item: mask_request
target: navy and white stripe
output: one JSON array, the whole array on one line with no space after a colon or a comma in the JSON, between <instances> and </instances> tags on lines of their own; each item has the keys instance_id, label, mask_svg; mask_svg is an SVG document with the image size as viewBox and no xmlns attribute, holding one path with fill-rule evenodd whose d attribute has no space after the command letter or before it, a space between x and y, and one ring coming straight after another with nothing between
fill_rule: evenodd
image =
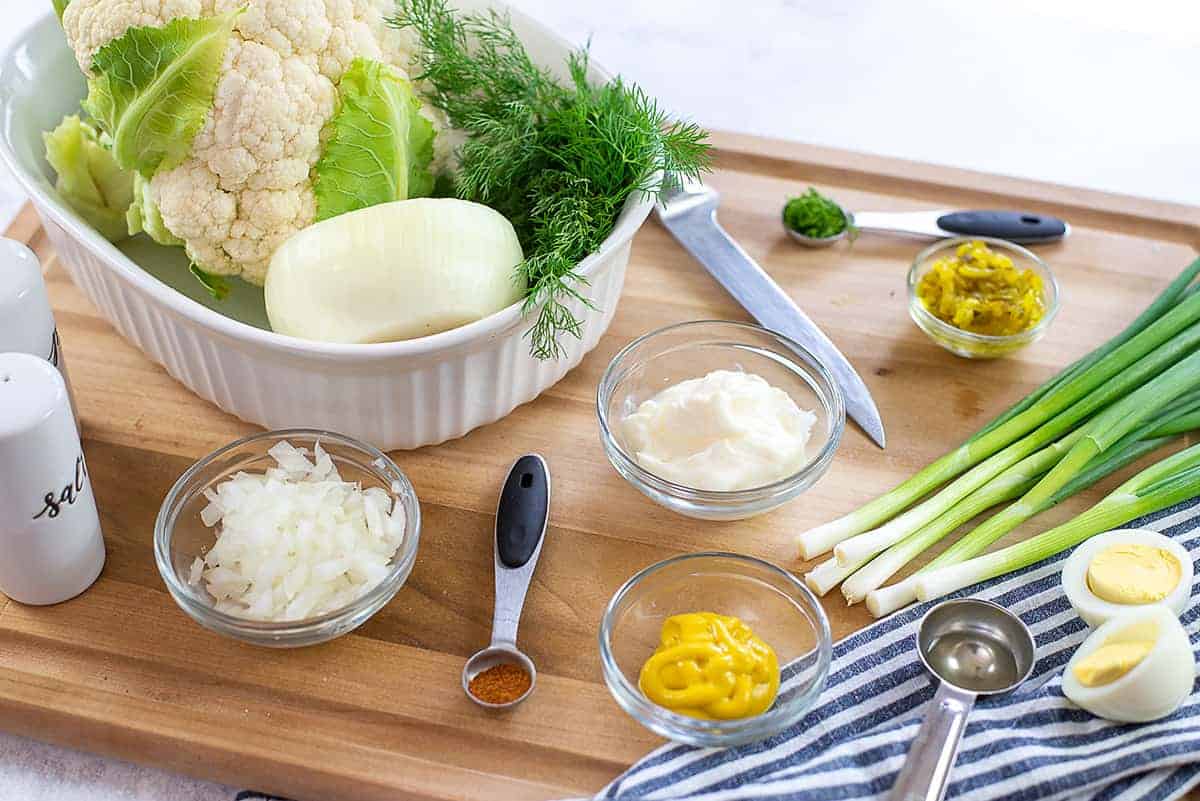
<instances>
[{"instance_id":1,"label":"navy and white stripe","mask_svg":"<svg viewBox=\"0 0 1200 801\"><path fill-rule=\"evenodd\" d=\"M960 591L995 600L1020 615L1033 631L1039 656L1030 680L1013 695L981 700L970 719L947 797L975 801L1038 799L1089 799L1093 801L1170 801L1200 782L1200 695L1195 695L1173 716L1151 724L1119 725L1099 720L1073 706L1061 693L1061 670L1086 633L1086 627L1073 612L1058 585L1063 554L991 584ZM880 798L890 788L935 688L919 664L913 644L916 625L927 604L900 612L836 644L828 684L816 707L796 726L764 742L726 750L698 749L670 744L650 754L602 791L597 799L676 801L734 801L792 799L815 801ZM1129 525L1156 529L1180 541L1196 559L1200 558L1200 500L1192 500ZM1194 600L1181 619L1194 644L1200 639L1200 603Z\"/></svg>"}]
</instances>

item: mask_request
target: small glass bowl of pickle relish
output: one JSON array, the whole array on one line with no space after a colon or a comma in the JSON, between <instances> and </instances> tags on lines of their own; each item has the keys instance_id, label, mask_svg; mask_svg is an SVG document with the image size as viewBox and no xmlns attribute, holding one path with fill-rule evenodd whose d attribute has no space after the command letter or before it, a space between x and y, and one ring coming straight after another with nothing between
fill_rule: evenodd
<instances>
[{"instance_id":1,"label":"small glass bowl of pickle relish","mask_svg":"<svg viewBox=\"0 0 1200 801\"><path fill-rule=\"evenodd\" d=\"M909 313L915 323L938 345L962 357L985 359L1005 356L1038 340L1044 335L1059 310L1060 294L1056 279L1044 261L1026 248L1003 240L980 237L944 239L925 249L915 258L908 276Z\"/></svg>"}]
</instances>

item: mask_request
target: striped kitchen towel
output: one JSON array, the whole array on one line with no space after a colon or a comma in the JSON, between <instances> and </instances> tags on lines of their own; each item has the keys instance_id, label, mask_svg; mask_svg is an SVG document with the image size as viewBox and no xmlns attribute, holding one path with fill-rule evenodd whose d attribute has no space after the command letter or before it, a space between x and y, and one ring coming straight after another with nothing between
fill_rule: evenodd
<instances>
[{"instance_id":1,"label":"striped kitchen towel","mask_svg":"<svg viewBox=\"0 0 1200 801\"><path fill-rule=\"evenodd\" d=\"M1087 630L1074 613L1060 588L1059 573L1065 554L998 581L960 593L989 598L1018 613L1035 634L1038 660L1031 678L1013 695L981 700L970 718L947 797L972 801L1043 799L1090 799L1094 801L1162 801L1178 797L1200 781L1200 702L1196 693L1171 717L1145 725L1118 725L1095 718L1067 702L1061 690L1061 671ZM644 758L600 793L599 799L647 799L700 801L870 799L886 797L935 688L917 660L914 638L916 626L928 604L898 613L837 643L827 686L813 710L794 727L764 742L721 751L668 744ZM1130 524L1159 530L1183 543L1195 561L1200 555L1200 500L1193 500ZM1200 604L1193 584L1193 598L1182 619L1195 645L1200 627Z\"/></svg>"}]
</instances>

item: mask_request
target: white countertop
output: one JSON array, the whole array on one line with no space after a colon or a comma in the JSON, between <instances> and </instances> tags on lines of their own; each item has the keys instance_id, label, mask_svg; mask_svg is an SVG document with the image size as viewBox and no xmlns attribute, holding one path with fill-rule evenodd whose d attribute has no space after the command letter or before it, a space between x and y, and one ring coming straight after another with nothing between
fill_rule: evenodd
<instances>
[{"instance_id":1,"label":"white countertop","mask_svg":"<svg viewBox=\"0 0 1200 801\"><path fill-rule=\"evenodd\" d=\"M708 126L1200 205L1200 107L1195 102L1195 76L1200 75L1200 5L1186 0L1055 0L906 0L748 0L734 5L726 0L513 0L514 4L578 42L590 35L595 59L641 85L673 111ZM230 801L230 789L0 734L0 798L34 801ZM7 2L0 48L50 5L48 0ZM8 174L0 174L0 229L24 200Z\"/></svg>"}]
</instances>

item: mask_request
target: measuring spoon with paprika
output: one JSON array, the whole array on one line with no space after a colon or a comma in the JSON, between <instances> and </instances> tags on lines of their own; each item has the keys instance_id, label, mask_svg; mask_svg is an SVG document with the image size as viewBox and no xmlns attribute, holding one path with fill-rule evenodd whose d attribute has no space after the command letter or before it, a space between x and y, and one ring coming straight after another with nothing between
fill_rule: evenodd
<instances>
[{"instance_id":1,"label":"measuring spoon with paprika","mask_svg":"<svg viewBox=\"0 0 1200 801\"><path fill-rule=\"evenodd\" d=\"M541 455L531 454L522 457L514 464L502 489L498 506L494 544L495 600L491 644L468 659L462 674L463 690L474 702L488 709L505 709L515 706L530 695L536 682L536 671L533 661L518 649L516 642L521 611L540 553L547 525L550 493L549 469Z\"/></svg>"}]
</instances>

